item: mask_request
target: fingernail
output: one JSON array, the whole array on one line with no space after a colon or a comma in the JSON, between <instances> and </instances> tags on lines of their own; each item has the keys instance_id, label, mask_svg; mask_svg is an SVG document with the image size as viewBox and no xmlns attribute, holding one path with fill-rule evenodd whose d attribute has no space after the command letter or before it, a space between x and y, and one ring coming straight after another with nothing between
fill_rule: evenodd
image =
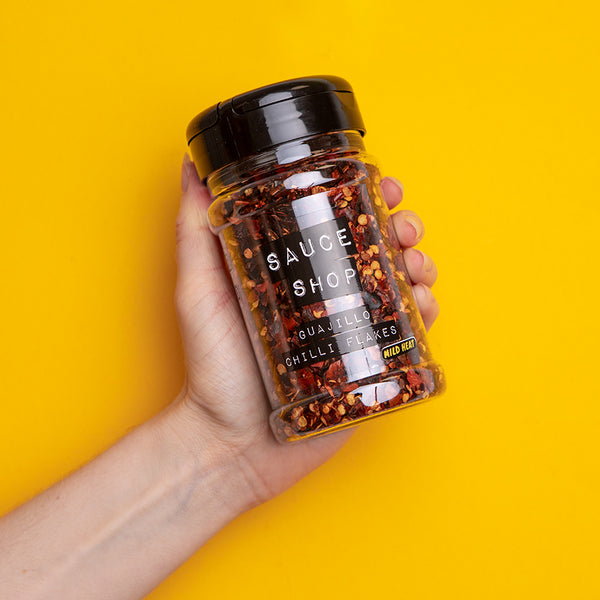
<instances>
[{"instance_id":1,"label":"fingernail","mask_svg":"<svg viewBox=\"0 0 600 600\"><path fill-rule=\"evenodd\" d=\"M415 296L416 301L420 308L423 308L428 301L431 294L431 289L421 282L413 286L413 292Z\"/></svg>"},{"instance_id":2,"label":"fingernail","mask_svg":"<svg viewBox=\"0 0 600 600\"><path fill-rule=\"evenodd\" d=\"M415 243L421 240L424 234L424 230L422 222L417 218L409 214L405 215L405 220L414 228L416 235L416 241Z\"/></svg>"},{"instance_id":3,"label":"fingernail","mask_svg":"<svg viewBox=\"0 0 600 600\"><path fill-rule=\"evenodd\" d=\"M181 188L184 193L187 191L189 183L190 172L191 166L191 161L189 155L185 152L182 164L181 175Z\"/></svg>"},{"instance_id":4,"label":"fingernail","mask_svg":"<svg viewBox=\"0 0 600 600\"><path fill-rule=\"evenodd\" d=\"M425 272L428 273L432 270L433 266L433 262L431 258L422 251L418 249L414 249L420 253L423 259L422 267Z\"/></svg>"},{"instance_id":5,"label":"fingernail","mask_svg":"<svg viewBox=\"0 0 600 600\"><path fill-rule=\"evenodd\" d=\"M400 189L402 196L404 195L404 188L402 183L396 178L392 176L387 176L387 180L388 179L392 182Z\"/></svg>"}]
</instances>

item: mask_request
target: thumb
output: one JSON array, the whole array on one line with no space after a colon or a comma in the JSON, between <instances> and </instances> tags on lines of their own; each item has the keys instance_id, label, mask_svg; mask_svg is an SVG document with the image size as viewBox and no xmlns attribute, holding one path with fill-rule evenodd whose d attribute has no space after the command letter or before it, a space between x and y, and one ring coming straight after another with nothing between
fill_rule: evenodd
<instances>
[{"instance_id":1,"label":"thumb","mask_svg":"<svg viewBox=\"0 0 600 600\"><path fill-rule=\"evenodd\" d=\"M218 304L223 295L228 292L230 284L216 237L209 228L208 208L212 201L209 190L200 179L194 165L186 152L183 160L181 177L182 193L180 208L176 223L177 255L178 271L176 296L178 309L183 315L202 302L205 314L211 314L209 303Z\"/></svg>"}]
</instances>

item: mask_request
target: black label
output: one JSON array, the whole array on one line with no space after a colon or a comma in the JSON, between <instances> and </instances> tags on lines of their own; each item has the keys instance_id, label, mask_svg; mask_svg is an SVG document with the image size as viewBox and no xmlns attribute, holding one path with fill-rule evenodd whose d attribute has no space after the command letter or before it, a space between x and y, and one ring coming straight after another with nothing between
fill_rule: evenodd
<instances>
[{"instance_id":1,"label":"black label","mask_svg":"<svg viewBox=\"0 0 600 600\"><path fill-rule=\"evenodd\" d=\"M371 314L368 308L364 305L359 307L353 308L316 319L300 325L296 328L295 332L299 339L303 341L311 341L317 339L321 339L344 332L372 325Z\"/></svg>"},{"instance_id":2,"label":"black label","mask_svg":"<svg viewBox=\"0 0 600 600\"><path fill-rule=\"evenodd\" d=\"M292 296L298 306L302 306L358 292L362 290L355 260L353 256L358 254L347 219L339 217L284 236L261 246L261 251L272 282L287 281Z\"/></svg>"},{"instance_id":3,"label":"black label","mask_svg":"<svg viewBox=\"0 0 600 600\"><path fill-rule=\"evenodd\" d=\"M387 360L394 358L397 356L406 354L412 350L416 349L416 341L415 337L411 337L396 342L381 349L381 353L383 358Z\"/></svg>"},{"instance_id":4,"label":"black label","mask_svg":"<svg viewBox=\"0 0 600 600\"><path fill-rule=\"evenodd\" d=\"M380 323L371 325L313 341L312 342L293 351L284 354L283 359L286 366L289 370L297 370L323 360L340 358L342 355L376 345L381 345L398 339L400 330L399 324L395 321L385 321Z\"/></svg>"}]
</instances>

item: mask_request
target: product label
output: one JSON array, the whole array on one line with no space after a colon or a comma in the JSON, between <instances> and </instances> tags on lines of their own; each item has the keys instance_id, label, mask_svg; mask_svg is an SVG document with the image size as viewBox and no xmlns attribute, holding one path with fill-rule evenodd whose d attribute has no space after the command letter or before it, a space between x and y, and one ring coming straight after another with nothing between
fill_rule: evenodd
<instances>
[{"instance_id":1,"label":"product label","mask_svg":"<svg viewBox=\"0 0 600 600\"><path fill-rule=\"evenodd\" d=\"M311 340L322 339L339 333L343 333L353 329L361 328L372 324L371 314L365 305L360 307L343 311L327 316L312 320L297 327L296 332L300 340L304 341Z\"/></svg>"},{"instance_id":2,"label":"product label","mask_svg":"<svg viewBox=\"0 0 600 600\"><path fill-rule=\"evenodd\" d=\"M416 340L414 336L409 338L404 339L382 348L381 352L384 359L390 359L400 355L403 355L407 353L416 348Z\"/></svg>"},{"instance_id":3,"label":"product label","mask_svg":"<svg viewBox=\"0 0 600 600\"><path fill-rule=\"evenodd\" d=\"M261 250L272 282L287 281L297 306L304 306L316 302L356 293L362 290L354 255L358 254L347 220L341 217L280 237L276 240L262 245Z\"/></svg>"},{"instance_id":4,"label":"product label","mask_svg":"<svg viewBox=\"0 0 600 600\"><path fill-rule=\"evenodd\" d=\"M377 324L370 323L357 329L352 327L343 332L318 339L318 334L311 338L309 343L292 352L285 353L283 357L286 366L291 370L296 370L307 366L313 363L329 359L336 359L345 354L377 345L382 345L399 337L399 327L397 321L385 321ZM344 313L336 313L326 318L331 324L342 321L342 315L350 311L344 311ZM312 327L312 324L303 328Z\"/></svg>"},{"instance_id":5,"label":"product label","mask_svg":"<svg viewBox=\"0 0 600 600\"><path fill-rule=\"evenodd\" d=\"M373 347L381 348L380 352L374 351L371 358L363 358L354 362L354 369L364 361L364 368L370 372L383 367L383 361L416 351L416 340L401 322L382 313L382 301L377 302L378 295L387 299L390 295L388 273L381 270L381 261L387 259L372 251L366 258L359 256L357 241L365 247L365 241L359 237L355 241L348 221L344 216L326 220L285 235L261 245L260 251L272 284L285 284L297 315L301 314L303 306L365 292L350 302L354 307L328 314L320 308L312 312L315 317L296 324L290 332L291 350L282 353L281 359L288 371L295 371L325 361L336 360L347 354ZM361 261L366 288L362 285L357 261ZM372 224L372 235L378 235L376 224ZM365 303L365 293L371 302L371 309ZM359 236L365 236L364 229Z\"/></svg>"}]
</instances>

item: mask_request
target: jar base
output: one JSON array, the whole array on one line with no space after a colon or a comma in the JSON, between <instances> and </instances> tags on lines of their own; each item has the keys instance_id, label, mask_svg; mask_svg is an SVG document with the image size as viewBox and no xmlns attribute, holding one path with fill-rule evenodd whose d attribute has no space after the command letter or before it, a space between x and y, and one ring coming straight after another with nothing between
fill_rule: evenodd
<instances>
[{"instance_id":1,"label":"jar base","mask_svg":"<svg viewBox=\"0 0 600 600\"><path fill-rule=\"evenodd\" d=\"M319 436L357 425L369 419L391 413L400 409L419 404L445 391L445 379L443 371L439 365L430 362L395 370L386 374L382 380L381 374L346 385L344 389L333 390L275 409L270 416L270 424L276 438L281 442L293 442Z\"/></svg>"}]
</instances>

